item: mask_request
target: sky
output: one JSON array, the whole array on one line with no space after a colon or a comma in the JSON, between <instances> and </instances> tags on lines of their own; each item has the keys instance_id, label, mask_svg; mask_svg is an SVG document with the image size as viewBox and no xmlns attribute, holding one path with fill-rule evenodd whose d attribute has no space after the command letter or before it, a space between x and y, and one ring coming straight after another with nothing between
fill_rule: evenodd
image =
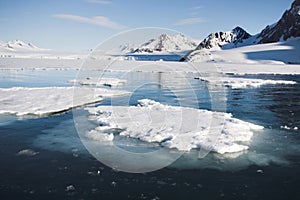
<instances>
[{"instance_id":1,"label":"sky","mask_svg":"<svg viewBox=\"0 0 300 200\"><path fill-rule=\"evenodd\" d=\"M293 0L223 0L212 1L210 0L139 0L0 0L0 41L7 41L17 39L32 43L38 47L62 51L84 51L95 48L99 44L114 35L124 31L136 28L149 27L158 27L170 29L180 32L191 38L201 40L213 32L230 30L238 26L242 27L251 34L255 34L261 31L266 26L274 23L279 20L285 10L289 9Z\"/></svg>"}]
</instances>

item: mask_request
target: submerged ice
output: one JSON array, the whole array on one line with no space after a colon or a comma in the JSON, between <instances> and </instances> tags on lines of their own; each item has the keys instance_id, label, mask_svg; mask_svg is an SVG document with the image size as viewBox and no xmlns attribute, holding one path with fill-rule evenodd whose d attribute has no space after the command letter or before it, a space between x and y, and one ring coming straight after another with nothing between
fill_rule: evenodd
<instances>
[{"instance_id":1,"label":"submerged ice","mask_svg":"<svg viewBox=\"0 0 300 200\"><path fill-rule=\"evenodd\" d=\"M202 148L209 151L213 151L221 154L239 152L248 149L254 132L263 129L263 127L234 118L231 114L191 108L165 105L148 99L143 99L138 101L138 105L129 107L121 106L102 106L86 108L90 114L89 119L93 121L97 122L98 126L93 130L89 131L86 135L89 139L101 141L113 141L117 129L120 136L134 138L148 142L158 143L162 146L170 148L175 148L182 151L189 151L195 148Z\"/></svg>"}]
</instances>

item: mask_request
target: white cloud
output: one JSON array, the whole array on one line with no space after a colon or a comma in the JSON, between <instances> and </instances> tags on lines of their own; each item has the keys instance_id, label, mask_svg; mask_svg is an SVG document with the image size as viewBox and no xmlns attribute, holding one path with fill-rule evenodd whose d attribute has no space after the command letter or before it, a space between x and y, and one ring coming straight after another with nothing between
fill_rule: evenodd
<instances>
[{"instance_id":1,"label":"white cloud","mask_svg":"<svg viewBox=\"0 0 300 200\"><path fill-rule=\"evenodd\" d=\"M201 18L185 18L187 19L182 19L176 22L175 25L181 26L182 25L188 25L197 24L205 22L205 20Z\"/></svg>"},{"instance_id":2,"label":"white cloud","mask_svg":"<svg viewBox=\"0 0 300 200\"><path fill-rule=\"evenodd\" d=\"M85 0L86 2L91 3L99 4L106 5L110 4L113 2L106 0Z\"/></svg>"},{"instance_id":3,"label":"white cloud","mask_svg":"<svg viewBox=\"0 0 300 200\"><path fill-rule=\"evenodd\" d=\"M90 18L76 15L64 14L56 14L52 17L63 19L74 21L82 23L91 24L95 25L100 26L106 27L114 29L122 29L127 27L125 26L112 21L108 18L103 16L95 16Z\"/></svg>"}]
</instances>

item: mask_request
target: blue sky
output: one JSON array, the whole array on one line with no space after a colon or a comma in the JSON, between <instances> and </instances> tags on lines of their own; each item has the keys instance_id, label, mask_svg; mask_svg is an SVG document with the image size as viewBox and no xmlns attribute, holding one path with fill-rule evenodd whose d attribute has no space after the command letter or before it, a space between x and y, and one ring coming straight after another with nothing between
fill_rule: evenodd
<instances>
[{"instance_id":1,"label":"blue sky","mask_svg":"<svg viewBox=\"0 0 300 200\"><path fill-rule=\"evenodd\" d=\"M229 0L225 1L221 0L216 1L206 0L183 0L179 1L157 0L90 0L0 0L0 40L5 41L16 39L20 39L29 42L31 42L39 47L62 51L82 51L93 48L98 44L113 35L126 30L143 27L159 27L173 29L198 40L202 39L212 32L229 30L237 26L244 27L250 34L256 34L267 25L276 22L282 15L285 10L289 8L293 0Z\"/></svg>"}]
</instances>

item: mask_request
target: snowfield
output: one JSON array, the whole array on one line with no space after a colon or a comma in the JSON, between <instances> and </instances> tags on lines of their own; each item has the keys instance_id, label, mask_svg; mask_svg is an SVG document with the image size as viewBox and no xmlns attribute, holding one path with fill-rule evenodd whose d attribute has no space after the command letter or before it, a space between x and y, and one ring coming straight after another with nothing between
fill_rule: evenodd
<instances>
[{"instance_id":1,"label":"snowfield","mask_svg":"<svg viewBox=\"0 0 300 200\"><path fill-rule=\"evenodd\" d=\"M149 99L138 100L139 104L136 106L125 107L121 106L101 106L90 108L86 108L91 115L90 120L98 122L99 126L87 133L87 137L102 142L114 140L113 132L119 130L121 136L135 138L148 142L153 142L158 143L162 146L170 148L175 148L184 151L189 151L194 148L203 148L206 150L217 152L221 154L238 152L248 149L248 145L255 131L263 129L263 127L257 125L233 118L231 114L183 107L179 107L164 105Z\"/></svg>"},{"instance_id":2,"label":"snowfield","mask_svg":"<svg viewBox=\"0 0 300 200\"><path fill-rule=\"evenodd\" d=\"M103 98L108 97L123 95L127 95L130 93L123 91L113 90L109 90L101 88L92 88L70 87L53 87L35 88L17 87L12 88L0 88L0 114L14 114L18 116L30 115L41 116L45 116L62 112L69 110L73 108L97 102L101 101Z\"/></svg>"}]
</instances>

